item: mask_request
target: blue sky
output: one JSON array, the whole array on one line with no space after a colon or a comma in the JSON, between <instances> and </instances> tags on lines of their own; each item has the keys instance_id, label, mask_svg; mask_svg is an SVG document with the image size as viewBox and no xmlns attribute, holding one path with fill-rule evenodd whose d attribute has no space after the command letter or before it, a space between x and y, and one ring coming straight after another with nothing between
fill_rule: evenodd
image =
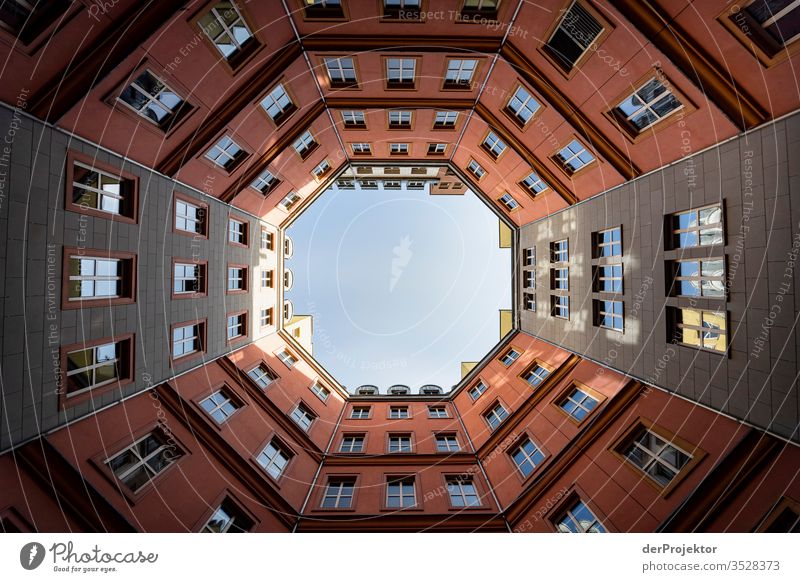
<instances>
[{"instance_id":1,"label":"blue sky","mask_svg":"<svg viewBox=\"0 0 800 582\"><path fill-rule=\"evenodd\" d=\"M510 309L510 250L498 248L498 218L470 192L462 196L431 196L421 191L329 191L323 194L288 230L296 251L286 264L294 273L294 286L286 296L294 302L295 313L314 315L314 357L350 391L363 384L375 384L384 392L391 384L408 384L414 392L425 383L439 384L447 390L460 379L460 362L480 360L499 340L499 309Z\"/></svg>"}]
</instances>

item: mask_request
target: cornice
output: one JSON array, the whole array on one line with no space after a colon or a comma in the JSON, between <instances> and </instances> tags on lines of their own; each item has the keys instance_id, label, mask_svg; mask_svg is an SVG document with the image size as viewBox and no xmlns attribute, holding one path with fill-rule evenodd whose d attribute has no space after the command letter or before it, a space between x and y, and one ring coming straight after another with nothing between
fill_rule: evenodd
<instances>
[{"instance_id":1,"label":"cornice","mask_svg":"<svg viewBox=\"0 0 800 582\"><path fill-rule=\"evenodd\" d=\"M493 511L464 510L441 514L420 513L417 509L388 512L377 515L365 515L349 513L340 515L329 512L325 514L305 515L300 518L297 532L416 532L425 531L448 532L507 532L506 526L501 515Z\"/></svg>"},{"instance_id":2,"label":"cornice","mask_svg":"<svg viewBox=\"0 0 800 582\"><path fill-rule=\"evenodd\" d=\"M410 51L438 52L495 53L501 49L502 37L474 37L437 35L427 36L419 35L415 36L407 35L400 37L389 35L363 35L363 36L320 34L315 33L301 38L304 49L308 51L329 52L395 51L399 52Z\"/></svg>"}]
</instances>

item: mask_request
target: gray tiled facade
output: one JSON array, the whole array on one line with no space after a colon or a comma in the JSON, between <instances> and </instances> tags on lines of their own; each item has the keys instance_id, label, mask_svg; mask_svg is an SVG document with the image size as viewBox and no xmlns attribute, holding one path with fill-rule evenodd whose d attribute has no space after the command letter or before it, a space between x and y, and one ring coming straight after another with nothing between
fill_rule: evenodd
<instances>
[{"instance_id":1,"label":"gray tiled facade","mask_svg":"<svg viewBox=\"0 0 800 582\"><path fill-rule=\"evenodd\" d=\"M258 330L259 302L254 299L264 251L259 250L260 228L265 225L278 238L278 229L206 195L4 107L0 107L0 232L0 269L4 273L0 303L0 356L3 399L0 403L0 452L30 438L167 379L179 373L235 349L253 338L253 330ZM137 255L137 288L134 304L60 310L62 286L62 248L66 246L129 252ZM60 346L125 335L135 333L134 382L77 404L59 409L58 382ZM65 181L68 150L80 153L139 177L139 224L129 224L65 210ZM172 257L208 260L208 296L175 301L171 299ZM173 190L209 205L209 240L173 234ZM207 342L204 355L171 365L170 325L196 319L207 319ZM242 294L225 294L227 263L249 264L249 292ZM248 337L230 346L226 340L226 314L248 309ZM249 222L249 248L227 244L227 225L230 213Z\"/></svg>"},{"instance_id":2,"label":"gray tiled facade","mask_svg":"<svg viewBox=\"0 0 800 582\"><path fill-rule=\"evenodd\" d=\"M519 250L536 246L536 311L526 310L523 302L524 280L518 276L520 325L523 331L780 436L797 441L800 418L800 397L798 393L798 364L800 344L796 326L800 309L798 253L800 249L800 115L792 115L678 162L521 228ZM624 332L594 326L592 299L600 296L592 292L592 232L622 226L624 286ZM667 297L666 260L725 255L728 301ZM722 304L728 312L729 344L727 355L672 343L666 309L671 306L710 309ZM665 215L723 202L725 245L665 252ZM552 317L550 307L550 269L549 242L569 238L570 320ZM519 271L525 269L519 256Z\"/></svg>"}]
</instances>

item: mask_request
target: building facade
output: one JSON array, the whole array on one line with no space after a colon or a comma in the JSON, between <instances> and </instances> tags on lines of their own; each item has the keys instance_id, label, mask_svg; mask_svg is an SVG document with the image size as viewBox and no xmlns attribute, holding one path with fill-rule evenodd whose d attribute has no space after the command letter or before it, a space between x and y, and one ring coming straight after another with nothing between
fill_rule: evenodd
<instances>
[{"instance_id":1,"label":"building facade","mask_svg":"<svg viewBox=\"0 0 800 582\"><path fill-rule=\"evenodd\" d=\"M37 6L13 1L0 7L0 132L0 264L3 272L0 425L0 518L4 531L493 531L519 532L797 531L800 512L797 311L799 93L785 83L798 74L795 4L608 0L360 2L119 1L109 6L83 0ZM312 357L313 324L284 297L295 281L286 263L294 246L285 229L327 188L391 191L395 183L437 194L475 193L495 212L513 254L513 309L498 345L448 390L347 391Z\"/></svg>"}]
</instances>

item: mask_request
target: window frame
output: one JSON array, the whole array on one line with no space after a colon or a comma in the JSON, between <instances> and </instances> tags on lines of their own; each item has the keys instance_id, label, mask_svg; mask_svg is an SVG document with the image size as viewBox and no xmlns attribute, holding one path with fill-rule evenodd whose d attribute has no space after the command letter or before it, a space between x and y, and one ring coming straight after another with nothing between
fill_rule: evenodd
<instances>
[{"instance_id":1,"label":"window frame","mask_svg":"<svg viewBox=\"0 0 800 582\"><path fill-rule=\"evenodd\" d=\"M373 405L358 405L352 404L350 410L350 414L348 415L348 419L353 420L370 420L372 417ZM367 413L366 417L359 416L357 417L353 415L356 409L362 410L366 409Z\"/></svg>"},{"instance_id":2,"label":"window frame","mask_svg":"<svg viewBox=\"0 0 800 582\"><path fill-rule=\"evenodd\" d=\"M726 225L726 211L724 200L720 200L719 202L686 209L665 214L665 251L681 251L684 249L712 249L727 246ZM705 245L700 244L702 231L716 228L718 225L721 230L722 242ZM710 223L704 225L700 225L700 212L711 209L719 206L720 212L720 222ZM676 228L678 216L694 212L696 216L697 222L695 226L687 228ZM676 237L685 233L696 233L697 240L697 244L689 246L681 246L676 243Z\"/></svg>"},{"instance_id":3,"label":"window frame","mask_svg":"<svg viewBox=\"0 0 800 582\"><path fill-rule=\"evenodd\" d=\"M587 2L583 0L566 0L558 12L558 18L553 21L541 38L544 39L537 48L538 52L543 55L556 71L568 80L574 77L596 51L591 47L598 47L605 41L607 36L616 28L597 10ZM569 10L575 2L579 3L584 10L603 28L575 61L570 69L566 69L565 65L548 45L556 33Z\"/></svg>"},{"instance_id":4,"label":"window frame","mask_svg":"<svg viewBox=\"0 0 800 582\"><path fill-rule=\"evenodd\" d=\"M208 326L206 318L192 320L174 323L170 327L169 343L170 349L170 361L173 366L179 364L197 357L204 356L207 352L207 336ZM174 331L178 328L188 327L189 326L198 326L197 337L200 344L199 349L188 353L185 353L177 357L174 356Z\"/></svg>"},{"instance_id":5,"label":"window frame","mask_svg":"<svg viewBox=\"0 0 800 582\"><path fill-rule=\"evenodd\" d=\"M211 6L207 4L201 6L189 21L199 38L203 39L204 43L215 58L214 62L223 62L229 73L234 76L243 69L246 64L257 54L264 44L256 33L256 29L248 14L242 8L236 0L230 0L234 6L243 22L246 26L250 35L249 41L242 45L232 58L225 57L211 37L205 31L200 22L204 16L211 12L218 2Z\"/></svg>"},{"instance_id":6,"label":"window frame","mask_svg":"<svg viewBox=\"0 0 800 582\"><path fill-rule=\"evenodd\" d=\"M58 401L58 409L63 410L91 399L96 398L108 392L125 387L135 382L136 345L134 332L100 339L77 342L59 346L59 359L63 375L57 383ZM91 349L111 343L119 344L125 342L124 365L125 375L90 387L79 389L70 394L68 388L68 354L76 352Z\"/></svg>"},{"instance_id":7,"label":"window frame","mask_svg":"<svg viewBox=\"0 0 800 582\"><path fill-rule=\"evenodd\" d=\"M460 474L444 473L442 476L444 483L444 488L447 494L449 510L458 512L474 510L484 510L488 507L485 502L486 494L482 487L479 487L477 476L473 474ZM466 499L467 495L464 494L463 483L469 483L474 491L475 496L477 499L477 503L473 505L458 505L453 503L453 498L450 491L451 482L456 482L460 485L459 490L462 497Z\"/></svg>"},{"instance_id":8,"label":"window frame","mask_svg":"<svg viewBox=\"0 0 800 582\"><path fill-rule=\"evenodd\" d=\"M410 55L402 53L398 54L382 55L382 67L384 90L389 91L414 91L418 89L418 81L420 73L420 64L422 61L422 57L418 55ZM393 60L398 60L402 61L400 70L402 80L402 74L405 69L405 61L414 61L413 77L411 81L390 81L389 68L389 63Z\"/></svg>"},{"instance_id":9,"label":"window frame","mask_svg":"<svg viewBox=\"0 0 800 582\"><path fill-rule=\"evenodd\" d=\"M172 233L178 235L191 237L194 239L208 240L210 228L210 205L206 203L191 197L178 191L173 191L171 216L172 222ZM199 217L201 215L202 232L191 232L177 228L177 201L197 208Z\"/></svg>"},{"instance_id":10,"label":"window frame","mask_svg":"<svg viewBox=\"0 0 800 582\"><path fill-rule=\"evenodd\" d=\"M489 433L494 433L504 425L512 415L513 412L499 397L494 399L489 406L485 407L481 414L481 416L489 431ZM502 419L500 419L497 425L493 427L490 422L488 417L492 415L500 417L500 415L495 413L498 407L502 408L506 412Z\"/></svg>"},{"instance_id":11,"label":"window frame","mask_svg":"<svg viewBox=\"0 0 800 582\"><path fill-rule=\"evenodd\" d=\"M236 141L231 135L235 132L229 131L225 130L210 142L210 146L201 151L197 157L205 166L229 176L231 176L239 170L251 156L253 153L248 151L238 142L243 140ZM226 157L230 158L230 163L226 166L220 164L209 155L215 147L223 153ZM234 155L230 154L227 149L220 147L219 143L226 139L238 148L238 152Z\"/></svg>"},{"instance_id":12,"label":"window frame","mask_svg":"<svg viewBox=\"0 0 800 582\"><path fill-rule=\"evenodd\" d=\"M536 391L540 390L542 385L551 377L555 371L555 367L537 358L536 358L519 374L519 378L527 385L527 387ZM540 379L539 383L534 385L530 382L527 376L533 372L535 368L540 368L546 371L547 373L545 377Z\"/></svg>"},{"instance_id":13,"label":"window frame","mask_svg":"<svg viewBox=\"0 0 800 582\"><path fill-rule=\"evenodd\" d=\"M268 364L262 360L258 360L258 361L243 369L245 374L254 384L260 391L265 391L280 378ZM257 369L261 369L265 376L271 378L269 382L266 386L262 386L259 380L256 380L250 373Z\"/></svg>"},{"instance_id":14,"label":"window frame","mask_svg":"<svg viewBox=\"0 0 800 582\"><path fill-rule=\"evenodd\" d=\"M479 83L475 80L480 77L480 70L483 59L475 58L470 55L465 56L460 55L456 56L445 56L444 70L441 77L442 81L440 91L446 91L467 92L475 90ZM447 75L450 70L450 63L453 61L474 61L475 63L471 76L468 83L452 82L448 82ZM459 67L459 73L463 70Z\"/></svg>"},{"instance_id":15,"label":"window frame","mask_svg":"<svg viewBox=\"0 0 800 582\"><path fill-rule=\"evenodd\" d=\"M678 258L665 261L667 292L667 297L684 298L714 302L726 302L728 298L727 272L728 266L725 253L718 256L691 258ZM722 261L722 276L703 276L703 264L710 261ZM687 295L680 293L679 281L698 281L699 295ZM723 287L722 295L707 295L703 293L703 282L720 282ZM679 275L681 264L696 262L698 266L698 276L685 276Z\"/></svg>"},{"instance_id":16,"label":"window frame","mask_svg":"<svg viewBox=\"0 0 800 582\"><path fill-rule=\"evenodd\" d=\"M515 473L522 483L524 483L533 477L540 467L545 464L550 456L549 451L535 440L527 429L506 449L506 455L514 473ZM522 448L526 442L530 442L543 457L538 464L533 464L530 457L526 454L526 460L532 464L532 470L526 476L514 458L514 453Z\"/></svg>"},{"instance_id":17,"label":"window frame","mask_svg":"<svg viewBox=\"0 0 800 582\"><path fill-rule=\"evenodd\" d=\"M286 478L287 474L294 463L293 462L297 457L297 453L277 432L273 431L267 437L255 450L251 458L251 462L273 483L280 487L281 482ZM287 460L279 475L275 477L267 470L272 464L272 460L265 466L259 462L259 458L273 442L277 444L272 446L284 454Z\"/></svg>"},{"instance_id":18,"label":"window frame","mask_svg":"<svg viewBox=\"0 0 800 582\"><path fill-rule=\"evenodd\" d=\"M414 433L410 431L387 431L385 439L385 453L391 455L415 454L416 450L416 445L414 435ZM392 439L407 439L408 447L407 451L403 446L400 450L394 451L392 449ZM401 443L406 441L397 441Z\"/></svg>"},{"instance_id":19,"label":"window frame","mask_svg":"<svg viewBox=\"0 0 800 582\"><path fill-rule=\"evenodd\" d=\"M301 430L306 434L310 434L319 419L319 415L302 398L294 402L290 410L287 414L288 418ZM301 409L306 410L302 417L306 418L310 417L307 428L295 419L295 413Z\"/></svg>"},{"instance_id":20,"label":"window frame","mask_svg":"<svg viewBox=\"0 0 800 582\"><path fill-rule=\"evenodd\" d=\"M104 307L135 304L137 300L138 290L138 257L135 253L65 246L62 249L62 269L61 310L66 311L78 309L86 309L94 307ZM115 296L80 298L70 298L70 284L71 276L69 268L69 262L72 258L83 259L110 260L120 261L120 265L123 272L120 277L121 295Z\"/></svg>"},{"instance_id":21,"label":"window frame","mask_svg":"<svg viewBox=\"0 0 800 582\"><path fill-rule=\"evenodd\" d=\"M454 430L449 430L447 431L439 431L434 433L434 443L437 454L450 454L464 452L464 450L458 438L458 433ZM442 450L439 445L439 439L441 438L446 439L451 438L455 441L456 449L450 449L449 444L447 450Z\"/></svg>"},{"instance_id":22,"label":"window frame","mask_svg":"<svg viewBox=\"0 0 800 582\"><path fill-rule=\"evenodd\" d=\"M346 455L361 455L366 454L367 449L368 433L362 432L343 432L341 437L339 440L339 445L336 451L337 454ZM356 439L361 439L361 451L343 451L345 440L349 438Z\"/></svg>"},{"instance_id":23,"label":"window frame","mask_svg":"<svg viewBox=\"0 0 800 582\"><path fill-rule=\"evenodd\" d=\"M249 334L251 330L251 324L248 309L226 313L225 319L226 323L226 343L228 345L248 339ZM244 317L239 325L242 327L242 333L233 337L228 337L229 321L230 317Z\"/></svg>"},{"instance_id":24,"label":"window frame","mask_svg":"<svg viewBox=\"0 0 800 582\"><path fill-rule=\"evenodd\" d=\"M793 57L800 49L799 39L791 40L788 44L778 45L777 41L745 10L752 2L728 4L715 18L742 46L748 53L753 54L764 68L769 69ZM741 14L741 18L737 24L737 19Z\"/></svg>"},{"instance_id":25,"label":"window frame","mask_svg":"<svg viewBox=\"0 0 800 582\"><path fill-rule=\"evenodd\" d=\"M324 6L325 0L322 1L323 6L318 8L313 5L308 5L302 0L296 0L299 7L298 13L302 14L304 22L318 22L349 21L349 14L346 0L341 0L338 4L338 9L334 9L330 7ZM333 15L325 15L326 10ZM310 16L308 10L310 7L312 11Z\"/></svg>"},{"instance_id":26,"label":"window frame","mask_svg":"<svg viewBox=\"0 0 800 582\"><path fill-rule=\"evenodd\" d=\"M421 510L422 506L419 493L419 484L416 474L406 473L390 473L384 474L383 485L383 492L381 504L381 511L398 511ZM390 506L388 501L389 495L389 485L392 483L406 481L411 480L413 484L414 498L414 504L406 506L402 505L402 488L401 491L401 506Z\"/></svg>"},{"instance_id":27,"label":"window frame","mask_svg":"<svg viewBox=\"0 0 800 582\"><path fill-rule=\"evenodd\" d=\"M72 212L128 224L138 224L139 218L139 177L129 172L103 162L93 157L74 150L67 150L66 154L65 187L64 192L65 210ZM81 206L73 201L73 195L75 172L75 164L79 164L90 169L95 169L127 182L130 199L130 210L126 214L109 212L95 208Z\"/></svg>"},{"instance_id":28,"label":"window frame","mask_svg":"<svg viewBox=\"0 0 800 582\"><path fill-rule=\"evenodd\" d=\"M191 402L209 421L212 425L219 429L223 427L247 405L244 401L227 382L222 382L214 385L208 390L192 398ZM202 403L214 396L217 392L221 392L227 397L227 401L232 403L235 407L234 411L221 422L219 422L213 417L212 413L206 410ZM216 409L220 408L217 405Z\"/></svg>"},{"instance_id":29,"label":"window frame","mask_svg":"<svg viewBox=\"0 0 800 582\"><path fill-rule=\"evenodd\" d=\"M229 214L227 220L226 230L225 234L226 242L229 245L244 248L250 248L250 231L251 225L249 220L238 215ZM230 239L231 231L231 222L236 222L243 225L243 233L242 235L244 242L233 241Z\"/></svg>"},{"instance_id":30,"label":"window frame","mask_svg":"<svg viewBox=\"0 0 800 582\"><path fill-rule=\"evenodd\" d=\"M251 288L250 281L250 276L249 265L233 263L227 263L225 273L225 294L228 295L245 294L249 292ZM229 287L230 277L230 269L237 269L241 271L242 288L236 289L232 289Z\"/></svg>"},{"instance_id":31,"label":"window frame","mask_svg":"<svg viewBox=\"0 0 800 582\"><path fill-rule=\"evenodd\" d=\"M576 380L571 380L551 401L552 405L575 426L580 426L600 411L607 397L601 393L593 389L581 382ZM576 388L596 401L596 403L586 414L580 421L562 407L562 403L568 400L572 393Z\"/></svg>"},{"instance_id":32,"label":"window frame","mask_svg":"<svg viewBox=\"0 0 800 582\"><path fill-rule=\"evenodd\" d=\"M648 483L660 496L666 498L685 480L698 464L702 462L707 453L698 446L689 442L647 418L639 416L607 447L609 451L641 481ZM676 474L668 484L662 485L654 479L637 465L627 459L625 452L643 431L648 431L691 458Z\"/></svg>"},{"instance_id":33,"label":"window frame","mask_svg":"<svg viewBox=\"0 0 800 582\"><path fill-rule=\"evenodd\" d=\"M565 145L561 146L549 156L550 159L557 168L569 178L573 178L576 176L599 166L600 162L598 155L589 148L576 134L568 136L569 141L565 141ZM567 164L568 160L577 159L580 154L573 154L562 161L560 157L561 152L569 147L573 142L578 144L582 148L582 152L588 153L593 159L583 164L578 168L574 169Z\"/></svg>"},{"instance_id":34,"label":"window frame","mask_svg":"<svg viewBox=\"0 0 800 582\"><path fill-rule=\"evenodd\" d=\"M613 299L606 296L592 299L593 315L594 325L600 328L621 333L625 333L625 312L624 301L621 299ZM608 326L604 323L606 315L610 315L613 323L617 318L621 318L621 327ZM622 313L617 315L613 310L614 306L612 304L612 312L605 312L606 303L620 304Z\"/></svg>"},{"instance_id":35,"label":"window frame","mask_svg":"<svg viewBox=\"0 0 800 582\"><path fill-rule=\"evenodd\" d=\"M170 278L171 284L171 299L176 300L193 299L207 297L208 291L208 261L173 256L171 264L171 274ZM180 293L175 291L175 268L178 264L189 265L193 265L200 268L199 283L200 281L200 290Z\"/></svg>"},{"instance_id":36,"label":"window frame","mask_svg":"<svg viewBox=\"0 0 800 582\"><path fill-rule=\"evenodd\" d=\"M329 473L325 475L325 481L323 486L319 487L320 490L315 508L318 511L331 511L335 512L348 511L355 511L357 507L357 495L359 488L358 483L360 475L356 474L349 474ZM324 503L328 496L328 491L332 481L343 482L348 482L352 481L352 493L349 505L345 507L336 506L332 507L325 507ZM336 495L337 502L341 495Z\"/></svg>"},{"instance_id":37,"label":"window frame","mask_svg":"<svg viewBox=\"0 0 800 582\"><path fill-rule=\"evenodd\" d=\"M357 56L354 54L340 54L324 54L319 56L320 67L324 70L327 84L327 89L332 92L345 89L360 89L359 79L360 79ZM328 60L335 60L339 65L338 70L345 70L341 65L341 59L350 59L352 62L352 68L354 77L354 81L334 81L331 75L331 70L328 64Z\"/></svg>"},{"instance_id":38,"label":"window frame","mask_svg":"<svg viewBox=\"0 0 800 582\"><path fill-rule=\"evenodd\" d=\"M667 343L715 354L719 356L729 357L731 349L730 336L730 314L725 303L718 306L712 306L708 308L683 306L679 305L675 306L671 305L666 305L667 337ZM725 336L725 350L717 350L713 348L708 348L703 345L703 334L710 332ZM721 331L703 328L702 323L706 313L718 316L724 316L725 322L725 329ZM687 325L677 320L683 310L695 311L699 312L701 325L696 326ZM677 340L678 330L686 328L698 331L700 346L684 342L681 332L681 340Z\"/></svg>"}]
</instances>

